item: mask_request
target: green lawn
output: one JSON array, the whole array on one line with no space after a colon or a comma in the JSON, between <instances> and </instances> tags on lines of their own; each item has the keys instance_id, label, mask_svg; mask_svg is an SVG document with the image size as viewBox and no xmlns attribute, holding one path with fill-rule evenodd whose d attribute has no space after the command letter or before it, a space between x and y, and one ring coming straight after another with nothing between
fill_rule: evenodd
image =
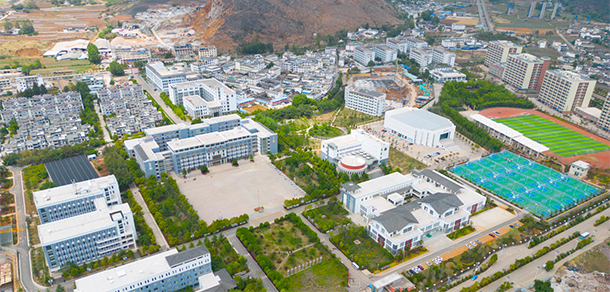
<instances>
[{"instance_id":1,"label":"green lawn","mask_svg":"<svg viewBox=\"0 0 610 292\"><path fill-rule=\"evenodd\" d=\"M371 271L375 270L394 261L394 258L391 253L376 242L367 234L367 230L363 227L352 227L342 229L335 235L331 237L331 241L349 258L351 259L362 268Z\"/></svg>"},{"instance_id":2,"label":"green lawn","mask_svg":"<svg viewBox=\"0 0 610 292\"><path fill-rule=\"evenodd\" d=\"M392 147L390 147L389 158L388 156L389 165L393 168L399 168L403 172L410 172L412 168L422 169L428 167L425 164L399 151Z\"/></svg>"},{"instance_id":3,"label":"green lawn","mask_svg":"<svg viewBox=\"0 0 610 292\"><path fill-rule=\"evenodd\" d=\"M341 224L346 224L351 223L349 219L345 217L348 213L337 201L336 197L332 196L329 200L328 204L314 209L308 210L303 213L307 218L313 222L313 224L323 232L326 232L332 229Z\"/></svg>"},{"instance_id":4,"label":"green lawn","mask_svg":"<svg viewBox=\"0 0 610 292\"><path fill-rule=\"evenodd\" d=\"M551 121L536 115L527 115L529 116L511 117L512 118L496 119L495 121L508 126L521 133L525 136L550 148L552 152L565 157L569 157L579 155L606 151L610 150L610 146L604 144L600 142L585 136L577 132L564 127Z\"/></svg>"},{"instance_id":5,"label":"green lawn","mask_svg":"<svg viewBox=\"0 0 610 292\"><path fill-rule=\"evenodd\" d=\"M459 239L459 238L469 234L476 231L472 226L467 226L451 233L447 234L447 237L452 240L454 240Z\"/></svg>"},{"instance_id":6,"label":"green lawn","mask_svg":"<svg viewBox=\"0 0 610 292\"><path fill-rule=\"evenodd\" d=\"M288 278L292 283L292 288L296 291L326 291L339 292L346 291L344 286L347 286L347 268L342 264L336 258L332 258L292 276Z\"/></svg>"}]
</instances>

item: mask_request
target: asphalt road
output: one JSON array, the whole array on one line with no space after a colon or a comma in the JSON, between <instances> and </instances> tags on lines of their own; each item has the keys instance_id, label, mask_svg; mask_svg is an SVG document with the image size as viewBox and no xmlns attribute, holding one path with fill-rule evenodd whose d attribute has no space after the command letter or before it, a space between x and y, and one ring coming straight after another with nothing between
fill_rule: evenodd
<instances>
[{"instance_id":1,"label":"asphalt road","mask_svg":"<svg viewBox=\"0 0 610 292\"><path fill-rule=\"evenodd\" d=\"M542 267L547 261L552 260L556 257L557 253L552 251L532 262L509 274L509 280L515 283L514 288L508 291L514 291L518 288L526 288L533 284L535 278L543 280L554 274L558 268L566 261L571 259L596 245L610 235L610 220L597 227L592 225L603 215L610 216L610 208L596 215L581 223L561 233L531 249L527 249L526 244L507 248L499 256L498 261L488 270L480 274L478 278L487 277L499 271L506 269L518 259L521 259L534 254L539 250L550 245L560 239L567 237L577 231L582 232L588 232L593 235L596 234L596 240L581 250L565 258L554 266L556 267L549 272L540 269L536 276L537 267ZM565 252L576 247L577 238L567 243L555 250L560 253ZM486 287L481 291L494 291L506 280L498 280ZM449 291L459 291L464 287L472 285L474 281L467 281Z\"/></svg>"},{"instance_id":2,"label":"asphalt road","mask_svg":"<svg viewBox=\"0 0 610 292\"><path fill-rule=\"evenodd\" d=\"M177 123L184 122L176 116L171 108L168 107L160 97L160 92L153 89L139 74L135 74L134 77L139 85L141 85L143 88L145 90L150 94L174 123Z\"/></svg>"}]
</instances>

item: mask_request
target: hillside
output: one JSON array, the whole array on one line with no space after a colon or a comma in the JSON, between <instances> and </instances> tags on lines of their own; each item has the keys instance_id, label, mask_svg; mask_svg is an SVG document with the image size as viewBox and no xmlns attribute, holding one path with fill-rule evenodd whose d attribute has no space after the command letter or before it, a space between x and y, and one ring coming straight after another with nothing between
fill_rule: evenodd
<instances>
[{"instance_id":1,"label":"hillside","mask_svg":"<svg viewBox=\"0 0 610 292\"><path fill-rule=\"evenodd\" d=\"M368 22L371 27L379 27L384 24L396 24L401 22L396 17L398 13L393 7L383 0L207 0L206 5L198 12L186 17L184 21L194 29L199 39L207 43L216 45L223 53L234 52L238 44L257 40L265 43L272 42L275 48L283 48L285 44L295 44L300 45L315 42L314 33L318 32L318 36L333 34L344 29L354 29Z\"/></svg>"}]
</instances>

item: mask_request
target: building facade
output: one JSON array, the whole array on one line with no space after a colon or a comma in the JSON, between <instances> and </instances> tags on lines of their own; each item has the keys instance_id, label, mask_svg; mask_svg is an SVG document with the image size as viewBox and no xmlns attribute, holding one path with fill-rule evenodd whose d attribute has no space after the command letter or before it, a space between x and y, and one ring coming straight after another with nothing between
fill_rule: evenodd
<instances>
[{"instance_id":1,"label":"building facade","mask_svg":"<svg viewBox=\"0 0 610 292\"><path fill-rule=\"evenodd\" d=\"M137 233L133 219L133 215L128 204L117 205L109 207L104 204L102 199L97 199L97 211L44 224L38 225L38 232L42 248L51 271L57 271L68 262L80 265L113 255L123 250L136 248Z\"/></svg>"},{"instance_id":2,"label":"building facade","mask_svg":"<svg viewBox=\"0 0 610 292\"><path fill-rule=\"evenodd\" d=\"M371 49L364 46L360 46L355 48L354 53L354 60L355 60L365 66L369 66L368 65L370 61L375 61L375 53L376 52Z\"/></svg>"},{"instance_id":3,"label":"building facade","mask_svg":"<svg viewBox=\"0 0 610 292\"><path fill-rule=\"evenodd\" d=\"M369 169L380 165L387 162L389 155L389 143L369 134L361 129L354 129L350 134L321 141L321 158L330 162L336 165L342 158L349 155L354 156L360 156L365 159L366 164Z\"/></svg>"},{"instance_id":4,"label":"building facade","mask_svg":"<svg viewBox=\"0 0 610 292\"><path fill-rule=\"evenodd\" d=\"M539 91L542 85L544 76L550 64L550 58L546 57L539 58L533 55L525 53L519 54L509 54L507 61L505 72L503 75L503 81L521 91Z\"/></svg>"},{"instance_id":5,"label":"building facade","mask_svg":"<svg viewBox=\"0 0 610 292\"><path fill-rule=\"evenodd\" d=\"M184 105L183 97L188 96L198 96L206 102L208 108L212 107L217 109L217 104L221 104L219 110L211 111L210 115L215 116L222 115L237 111L237 105L236 92L221 82L215 79L201 79L203 80L190 81L169 85L169 99L176 105Z\"/></svg>"},{"instance_id":6,"label":"building facade","mask_svg":"<svg viewBox=\"0 0 610 292\"><path fill-rule=\"evenodd\" d=\"M385 108L385 99L386 95L373 90L362 88L356 87L352 85L347 87L345 91L345 106L346 108L354 110L375 116L382 116L384 112Z\"/></svg>"},{"instance_id":7,"label":"building facade","mask_svg":"<svg viewBox=\"0 0 610 292\"><path fill-rule=\"evenodd\" d=\"M397 37L393 38L387 38L386 41L386 46L387 46L395 50L399 53L407 54L409 50L409 45L406 38L402 37Z\"/></svg>"},{"instance_id":8,"label":"building facade","mask_svg":"<svg viewBox=\"0 0 610 292\"><path fill-rule=\"evenodd\" d=\"M588 107L597 81L585 75L574 72L561 70L548 70L544 76L538 99L546 105L562 113L572 113L578 107Z\"/></svg>"},{"instance_id":9,"label":"building facade","mask_svg":"<svg viewBox=\"0 0 610 292\"><path fill-rule=\"evenodd\" d=\"M191 55L193 54L193 49L191 43L186 43L188 44L178 45L174 45L173 47L174 57L179 60L187 59L191 59Z\"/></svg>"},{"instance_id":10,"label":"building facade","mask_svg":"<svg viewBox=\"0 0 610 292\"><path fill-rule=\"evenodd\" d=\"M522 47L515 44L509 41L499 40L501 41L491 41L488 45L484 64L488 67L493 63L502 62L507 62L508 54L518 54L522 52Z\"/></svg>"},{"instance_id":11,"label":"building facade","mask_svg":"<svg viewBox=\"0 0 610 292\"><path fill-rule=\"evenodd\" d=\"M186 76L187 72L185 68L174 66L166 67L163 62L158 61L147 63L145 68L147 80L153 84L156 88L164 92L168 92L171 84L180 83L186 81Z\"/></svg>"},{"instance_id":12,"label":"building facade","mask_svg":"<svg viewBox=\"0 0 610 292\"><path fill-rule=\"evenodd\" d=\"M466 81L467 77L466 75L460 72L459 72L452 68L437 68L439 69L434 69L430 71L430 77L431 75L434 79L436 83L444 83L450 81Z\"/></svg>"},{"instance_id":13,"label":"building facade","mask_svg":"<svg viewBox=\"0 0 610 292\"><path fill-rule=\"evenodd\" d=\"M217 49L214 44L210 46L202 47L201 46L198 50L198 54L200 59L208 58L213 57L217 57Z\"/></svg>"},{"instance_id":14,"label":"building facade","mask_svg":"<svg viewBox=\"0 0 610 292\"><path fill-rule=\"evenodd\" d=\"M82 278L75 281L76 288L74 292L87 292L91 291L106 292L129 292L133 291L144 292L177 291L191 286L195 291L199 291L199 277L212 273L211 256L205 245L201 245L181 252L173 249L143 258L136 261Z\"/></svg>"},{"instance_id":15,"label":"building facade","mask_svg":"<svg viewBox=\"0 0 610 292\"><path fill-rule=\"evenodd\" d=\"M377 59L381 61L382 62L386 63L395 61L397 58L397 50L396 50L385 45L378 45L374 47L375 55L375 59Z\"/></svg>"},{"instance_id":16,"label":"building facade","mask_svg":"<svg viewBox=\"0 0 610 292\"><path fill-rule=\"evenodd\" d=\"M434 63L441 64L445 64L451 67L455 66L455 64L456 54L445 49L441 47L436 47L432 49L431 48L432 58L432 62Z\"/></svg>"},{"instance_id":17,"label":"building facade","mask_svg":"<svg viewBox=\"0 0 610 292\"><path fill-rule=\"evenodd\" d=\"M406 107L393 110L387 112L384 119L384 128L393 133L399 134L408 141L415 144L431 147L442 147L445 139L454 140L456 126L450 120L425 110L410 108Z\"/></svg>"},{"instance_id":18,"label":"building facade","mask_svg":"<svg viewBox=\"0 0 610 292\"><path fill-rule=\"evenodd\" d=\"M431 52L427 51L428 50L414 48L410 50L409 58L414 59L420 66L420 68L423 68L427 66L433 62L433 56Z\"/></svg>"},{"instance_id":19,"label":"building facade","mask_svg":"<svg viewBox=\"0 0 610 292\"><path fill-rule=\"evenodd\" d=\"M102 198L107 206L118 205L122 204L118 183L114 175L111 175L90 180L43 190L34 192L33 195L34 200L41 224L57 221L95 211L96 207L94 201Z\"/></svg>"},{"instance_id":20,"label":"building facade","mask_svg":"<svg viewBox=\"0 0 610 292\"><path fill-rule=\"evenodd\" d=\"M601 130L608 132L610 132L610 99L607 98L605 102L600 116L597 125Z\"/></svg>"}]
</instances>

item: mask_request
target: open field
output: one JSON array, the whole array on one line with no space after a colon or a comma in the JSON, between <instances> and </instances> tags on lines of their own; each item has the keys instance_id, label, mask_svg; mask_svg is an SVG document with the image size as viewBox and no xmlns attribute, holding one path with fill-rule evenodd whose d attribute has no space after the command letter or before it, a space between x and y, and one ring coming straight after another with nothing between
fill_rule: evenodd
<instances>
[{"instance_id":1,"label":"open field","mask_svg":"<svg viewBox=\"0 0 610 292\"><path fill-rule=\"evenodd\" d=\"M268 108L262 105L256 104L245 108L243 109L249 112L249 113L253 113L255 111L260 109L260 110L264 111L268 109Z\"/></svg>"},{"instance_id":2,"label":"open field","mask_svg":"<svg viewBox=\"0 0 610 292\"><path fill-rule=\"evenodd\" d=\"M469 26L473 26L479 24L479 18L474 17L470 18L458 17L448 17L445 19L450 20L455 22L453 23L461 24Z\"/></svg>"},{"instance_id":3,"label":"open field","mask_svg":"<svg viewBox=\"0 0 610 292\"><path fill-rule=\"evenodd\" d=\"M595 271L603 273L610 274L610 240L606 239L608 240L603 241L596 246L592 249L580 255L567 263L567 265L572 266L576 266L577 268L585 273L587 273Z\"/></svg>"},{"instance_id":4,"label":"open field","mask_svg":"<svg viewBox=\"0 0 610 292\"><path fill-rule=\"evenodd\" d=\"M389 158L388 157L389 165L393 168L400 168L402 173L406 173L411 171L411 169L416 168L420 170L427 167L425 164L397 150L393 147L390 147Z\"/></svg>"},{"instance_id":5,"label":"open field","mask_svg":"<svg viewBox=\"0 0 610 292\"><path fill-rule=\"evenodd\" d=\"M610 146L610 141L599 136L593 134L584 129L572 124L536 110L532 110L515 108L498 107L485 109L478 113L492 119L506 118L509 117L521 116L526 114L535 115L542 117L557 124L579 133L592 139L600 142L606 145ZM545 155L554 157L566 166L577 160L582 160L590 163L593 167L602 168L610 168L610 151L599 152L590 154L579 155L570 157L566 157L550 152L544 152Z\"/></svg>"},{"instance_id":6,"label":"open field","mask_svg":"<svg viewBox=\"0 0 610 292\"><path fill-rule=\"evenodd\" d=\"M550 148L550 151L561 156L574 156L583 154L587 154L606 151L610 150L610 146L604 144L538 116L534 115L525 115L527 116L505 118L494 120L503 124L521 133L527 137Z\"/></svg>"},{"instance_id":7,"label":"open field","mask_svg":"<svg viewBox=\"0 0 610 292\"><path fill-rule=\"evenodd\" d=\"M57 71L68 71L72 70L75 73L82 73L88 71L93 67L91 63L87 60L64 60L58 61L53 58L39 58L16 57L14 58L0 59L0 67L11 66L15 64L26 65L32 64L35 60L39 60L44 68L32 70L30 74L33 75L37 74L46 75L50 75Z\"/></svg>"},{"instance_id":8,"label":"open field","mask_svg":"<svg viewBox=\"0 0 610 292\"><path fill-rule=\"evenodd\" d=\"M490 191L524 209L543 218L547 218L568 209L589 198L599 194L602 190L581 182L573 178L508 151L502 151L478 160L469 162L449 169L454 173Z\"/></svg>"},{"instance_id":9,"label":"open field","mask_svg":"<svg viewBox=\"0 0 610 292\"><path fill-rule=\"evenodd\" d=\"M239 160L239 167L234 167L229 164L225 164L209 167L210 173L203 176L199 170L190 172L188 179L175 177L181 192L184 194L202 219L207 222L212 222L220 217L227 218L248 214L252 220L260 215L253 209L262 205L265 209L265 213L277 211L283 208L284 200L293 198L302 195L291 182L287 180L272 166L267 163L267 158L255 155L256 163L248 160Z\"/></svg>"}]
</instances>

